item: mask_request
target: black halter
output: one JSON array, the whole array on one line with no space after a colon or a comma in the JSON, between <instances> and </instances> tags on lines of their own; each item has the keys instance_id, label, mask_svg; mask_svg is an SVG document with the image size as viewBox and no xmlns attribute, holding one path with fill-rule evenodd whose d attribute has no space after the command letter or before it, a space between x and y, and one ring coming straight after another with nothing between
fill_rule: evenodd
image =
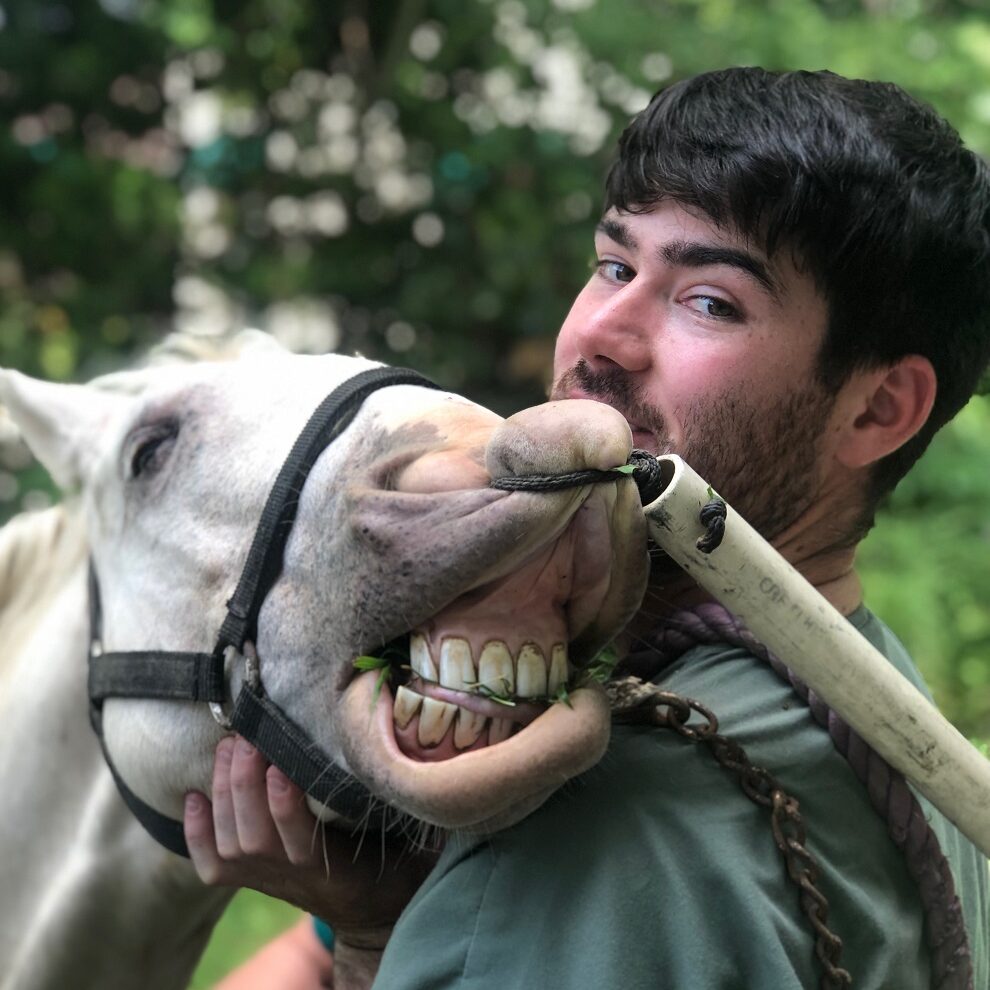
<instances>
[{"instance_id":1,"label":"black halter","mask_svg":"<svg viewBox=\"0 0 990 990\"><path fill-rule=\"evenodd\" d=\"M211 653L148 651L106 653L102 652L102 613L97 576L91 560L89 582L90 621L89 680L90 716L108 765L124 801L149 833L169 850L188 857L182 823L152 809L129 789L112 763L102 732L102 704L107 697L174 699L209 703L215 718L226 730L238 732L309 795L349 819L360 819L373 801L369 790L341 768L264 694L253 653L259 610L282 570L284 549L294 523L302 488L320 453L343 432L370 393L387 386L409 384L438 389L437 385L412 370L378 367L355 375L330 393L311 416L286 459L269 494L235 592L227 604L227 613ZM230 653L245 657L248 674L229 716L223 713L225 661Z\"/></svg>"}]
</instances>

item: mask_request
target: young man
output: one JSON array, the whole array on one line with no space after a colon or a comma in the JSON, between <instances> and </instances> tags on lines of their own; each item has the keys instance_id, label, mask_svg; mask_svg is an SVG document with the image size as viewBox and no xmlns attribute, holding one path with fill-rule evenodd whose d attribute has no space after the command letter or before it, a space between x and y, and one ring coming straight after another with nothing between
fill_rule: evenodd
<instances>
[{"instance_id":1,"label":"young man","mask_svg":"<svg viewBox=\"0 0 990 990\"><path fill-rule=\"evenodd\" d=\"M680 453L915 684L921 677L889 631L863 608L852 559L878 504L971 394L990 357L990 174L945 122L895 87L816 74L734 69L685 80L660 93L626 130L607 182L605 209L596 234L597 267L558 334L552 398L595 398L622 411L640 448ZM990 986L987 864L941 815L925 803L906 812L911 796L831 720L839 750L788 680L738 641L704 645L702 634L671 651L668 632L695 629L704 595L687 577L659 561L628 642L634 661L667 691L698 699L718 716L721 730L798 800L819 877L799 894L771 837L770 813L752 802L709 750L668 729L619 727L604 761L517 826L490 837L454 835L388 941L376 987L668 987L695 990L844 986L844 969L861 989ZM212 818L204 799L192 798L186 824L195 863L210 880L264 885L246 848L265 850L302 890L296 901L329 916L353 941L384 942L374 923L314 899L305 872L281 864L308 859L299 837L312 827L277 771L269 771L251 749L228 743L218 758L220 793ZM788 864L799 876L808 864L792 855ZM843 940L839 956L827 932Z\"/></svg>"}]
</instances>

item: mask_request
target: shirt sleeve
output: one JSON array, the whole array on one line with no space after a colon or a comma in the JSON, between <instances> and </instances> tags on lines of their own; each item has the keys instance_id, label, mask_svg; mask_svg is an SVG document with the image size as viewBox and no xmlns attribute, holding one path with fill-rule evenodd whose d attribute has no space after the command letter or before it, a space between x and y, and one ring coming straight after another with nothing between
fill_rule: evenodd
<instances>
[{"instance_id":1,"label":"shirt sleeve","mask_svg":"<svg viewBox=\"0 0 990 990\"><path fill-rule=\"evenodd\" d=\"M335 944L335 938L334 931L328 923L319 917L313 916L312 918L314 931L319 941L328 952L333 952Z\"/></svg>"}]
</instances>

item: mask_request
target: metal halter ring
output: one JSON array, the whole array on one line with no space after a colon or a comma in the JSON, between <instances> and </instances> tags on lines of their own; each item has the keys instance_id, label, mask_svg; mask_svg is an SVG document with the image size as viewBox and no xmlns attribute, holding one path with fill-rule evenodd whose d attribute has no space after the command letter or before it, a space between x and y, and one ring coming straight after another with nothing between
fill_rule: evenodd
<instances>
[{"instance_id":1,"label":"metal halter ring","mask_svg":"<svg viewBox=\"0 0 990 990\"><path fill-rule=\"evenodd\" d=\"M260 662L254 644L246 641L244 645L244 654L240 653L235 646L229 645L224 651L224 670L228 670L228 665L235 663L238 657L243 659L245 668L245 682L254 693L259 693L261 688L260 669ZM208 705L210 711L217 724L228 733L234 731L230 716L225 712L223 703L211 701Z\"/></svg>"}]
</instances>

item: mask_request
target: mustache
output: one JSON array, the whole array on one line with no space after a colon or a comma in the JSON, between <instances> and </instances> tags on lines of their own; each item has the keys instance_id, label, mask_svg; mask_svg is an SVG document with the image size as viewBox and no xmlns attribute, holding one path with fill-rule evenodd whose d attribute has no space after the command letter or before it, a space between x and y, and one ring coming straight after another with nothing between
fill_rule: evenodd
<instances>
[{"instance_id":1,"label":"mustache","mask_svg":"<svg viewBox=\"0 0 990 990\"><path fill-rule=\"evenodd\" d=\"M652 433L658 441L667 437L668 433L666 422L661 412L643 399L643 390L624 369L617 367L595 372L582 357L574 366L563 373L554 385L550 397L554 399L564 398L569 390L578 389L588 397L609 405L617 410L631 423Z\"/></svg>"}]
</instances>

